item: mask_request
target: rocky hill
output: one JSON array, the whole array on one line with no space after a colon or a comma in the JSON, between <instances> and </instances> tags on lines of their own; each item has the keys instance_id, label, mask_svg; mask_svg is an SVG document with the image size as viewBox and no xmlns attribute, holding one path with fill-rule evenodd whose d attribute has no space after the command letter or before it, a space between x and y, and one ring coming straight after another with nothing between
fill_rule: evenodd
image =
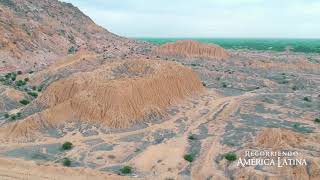
<instances>
[{"instance_id":1,"label":"rocky hill","mask_svg":"<svg viewBox=\"0 0 320 180\"><path fill-rule=\"evenodd\" d=\"M71 4L62 2L55 0L0 0L0 72L6 72L16 70L25 70L42 68L54 62L58 59L68 54L73 54L78 51L85 50L92 51L101 54L104 58L124 56L126 54L132 54L139 51L139 46L144 44L118 36L109 32L103 28L95 24L89 17L85 15L77 8Z\"/></svg>"},{"instance_id":2,"label":"rocky hill","mask_svg":"<svg viewBox=\"0 0 320 180\"><path fill-rule=\"evenodd\" d=\"M217 45L200 43L200 42L189 40L181 40L172 43L168 43L156 48L153 52L156 55L166 57L176 57L193 58L212 59L216 59L220 60L229 58L230 56L226 50L221 47Z\"/></svg>"},{"instance_id":3,"label":"rocky hill","mask_svg":"<svg viewBox=\"0 0 320 180\"><path fill-rule=\"evenodd\" d=\"M35 102L34 105L45 108L40 112L33 115L20 122L9 124L2 129L9 133L9 136L17 138L22 137L34 138L34 134L52 127L57 128L72 122L95 124L100 127L113 128L128 128L137 124L142 124L161 120L166 115L165 111L166 109L189 96L195 95L204 89L196 74L190 69L172 62L159 61L155 60L132 59L129 60L107 64L91 72L77 73L68 78L57 81L51 84Z\"/></svg>"}]
</instances>

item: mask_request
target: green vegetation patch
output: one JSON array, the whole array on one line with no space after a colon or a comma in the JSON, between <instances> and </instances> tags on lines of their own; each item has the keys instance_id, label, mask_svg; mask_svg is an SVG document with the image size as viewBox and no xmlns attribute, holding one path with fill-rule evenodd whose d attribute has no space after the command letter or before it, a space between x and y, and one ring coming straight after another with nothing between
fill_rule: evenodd
<instances>
[{"instance_id":1,"label":"green vegetation patch","mask_svg":"<svg viewBox=\"0 0 320 180\"><path fill-rule=\"evenodd\" d=\"M237 155L234 153L228 153L224 155L224 158L229 161L233 161L237 160Z\"/></svg>"},{"instance_id":2,"label":"green vegetation patch","mask_svg":"<svg viewBox=\"0 0 320 180\"><path fill-rule=\"evenodd\" d=\"M73 148L73 144L70 142L65 142L62 146L62 150L71 150Z\"/></svg>"},{"instance_id":3,"label":"green vegetation patch","mask_svg":"<svg viewBox=\"0 0 320 180\"><path fill-rule=\"evenodd\" d=\"M121 168L120 171L122 174L131 174L133 170L132 171L132 167L128 166L125 166Z\"/></svg>"},{"instance_id":4,"label":"green vegetation patch","mask_svg":"<svg viewBox=\"0 0 320 180\"><path fill-rule=\"evenodd\" d=\"M191 162L195 159L194 158L192 154L186 154L185 156L184 154L184 159L189 162Z\"/></svg>"},{"instance_id":5,"label":"green vegetation patch","mask_svg":"<svg viewBox=\"0 0 320 180\"><path fill-rule=\"evenodd\" d=\"M19 102L24 105L27 105L31 102L29 101L30 100L24 99L20 101Z\"/></svg>"},{"instance_id":6,"label":"green vegetation patch","mask_svg":"<svg viewBox=\"0 0 320 180\"><path fill-rule=\"evenodd\" d=\"M71 165L71 160L68 158L64 158L62 161L63 166L70 167Z\"/></svg>"}]
</instances>

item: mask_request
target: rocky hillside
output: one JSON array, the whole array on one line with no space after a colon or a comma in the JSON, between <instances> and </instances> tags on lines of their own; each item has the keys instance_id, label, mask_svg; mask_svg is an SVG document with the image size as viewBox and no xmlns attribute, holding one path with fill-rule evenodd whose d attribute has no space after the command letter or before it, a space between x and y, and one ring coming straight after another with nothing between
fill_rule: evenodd
<instances>
[{"instance_id":1,"label":"rocky hillside","mask_svg":"<svg viewBox=\"0 0 320 180\"><path fill-rule=\"evenodd\" d=\"M57 0L0 0L0 73L17 70L26 70L41 68L56 61L59 58L69 54L73 54L78 51L85 50L92 51L102 55L104 58L124 56L127 54L133 54L139 51L141 43L118 36L109 32L103 28L97 25L87 16L82 13L79 9L68 3L61 2Z\"/></svg>"}]
</instances>

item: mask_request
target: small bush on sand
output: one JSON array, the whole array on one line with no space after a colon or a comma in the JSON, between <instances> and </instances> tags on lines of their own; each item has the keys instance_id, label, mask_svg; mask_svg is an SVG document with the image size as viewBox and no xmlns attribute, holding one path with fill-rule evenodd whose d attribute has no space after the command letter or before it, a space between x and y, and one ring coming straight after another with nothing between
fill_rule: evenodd
<instances>
[{"instance_id":1,"label":"small bush on sand","mask_svg":"<svg viewBox=\"0 0 320 180\"><path fill-rule=\"evenodd\" d=\"M63 165L67 167L70 167L71 165L71 160L68 158L64 158L62 162Z\"/></svg>"},{"instance_id":2,"label":"small bush on sand","mask_svg":"<svg viewBox=\"0 0 320 180\"><path fill-rule=\"evenodd\" d=\"M72 149L73 145L71 142L65 142L62 146L62 150L68 150Z\"/></svg>"},{"instance_id":3,"label":"small bush on sand","mask_svg":"<svg viewBox=\"0 0 320 180\"><path fill-rule=\"evenodd\" d=\"M184 154L184 159L189 162L192 162L193 160L193 156L190 154L186 154L185 156Z\"/></svg>"},{"instance_id":4,"label":"small bush on sand","mask_svg":"<svg viewBox=\"0 0 320 180\"><path fill-rule=\"evenodd\" d=\"M320 117L318 119L317 117L314 121L317 123L320 123Z\"/></svg>"},{"instance_id":5,"label":"small bush on sand","mask_svg":"<svg viewBox=\"0 0 320 180\"><path fill-rule=\"evenodd\" d=\"M124 166L124 167L120 169L120 172L123 174L128 174L132 173L132 167L128 166Z\"/></svg>"},{"instance_id":6,"label":"small bush on sand","mask_svg":"<svg viewBox=\"0 0 320 180\"><path fill-rule=\"evenodd\" d=\"M225 159L227 159L229 161L233 161L237 160L237 155L234 153L228 153L224 155Z\"/></svg>"},{"instance_id":7,"label":"small bush on sand","mask_svg":"<svg viewBox=\"0 0 320 180\"><path fill-rule=\"evenodd\" d=\"M27 105L31 102L28 100L24 99L19 102L24 105Z\"/></svg>"}]
</instances>

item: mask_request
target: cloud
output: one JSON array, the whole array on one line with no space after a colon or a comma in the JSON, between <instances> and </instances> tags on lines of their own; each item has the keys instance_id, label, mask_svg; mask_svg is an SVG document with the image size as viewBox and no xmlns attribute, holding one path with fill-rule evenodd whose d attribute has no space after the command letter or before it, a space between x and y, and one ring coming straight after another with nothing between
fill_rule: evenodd
<instances>
[{"instance_id":1,"label":"cloud","mask_svg":"<svg viewBox=\"0 0 320 180\"><path fill-rule=\"evenodd\" d=\"M94 20L98 24L117 34L132 37L231 37L266 37L303 38L320 37L320 26L318 22L320 18L320 2L317 0L309 0L307 1L301 0L199 0L121 0L64 0L72 3L77 6Z\"/></svg>"}]
</instances>

